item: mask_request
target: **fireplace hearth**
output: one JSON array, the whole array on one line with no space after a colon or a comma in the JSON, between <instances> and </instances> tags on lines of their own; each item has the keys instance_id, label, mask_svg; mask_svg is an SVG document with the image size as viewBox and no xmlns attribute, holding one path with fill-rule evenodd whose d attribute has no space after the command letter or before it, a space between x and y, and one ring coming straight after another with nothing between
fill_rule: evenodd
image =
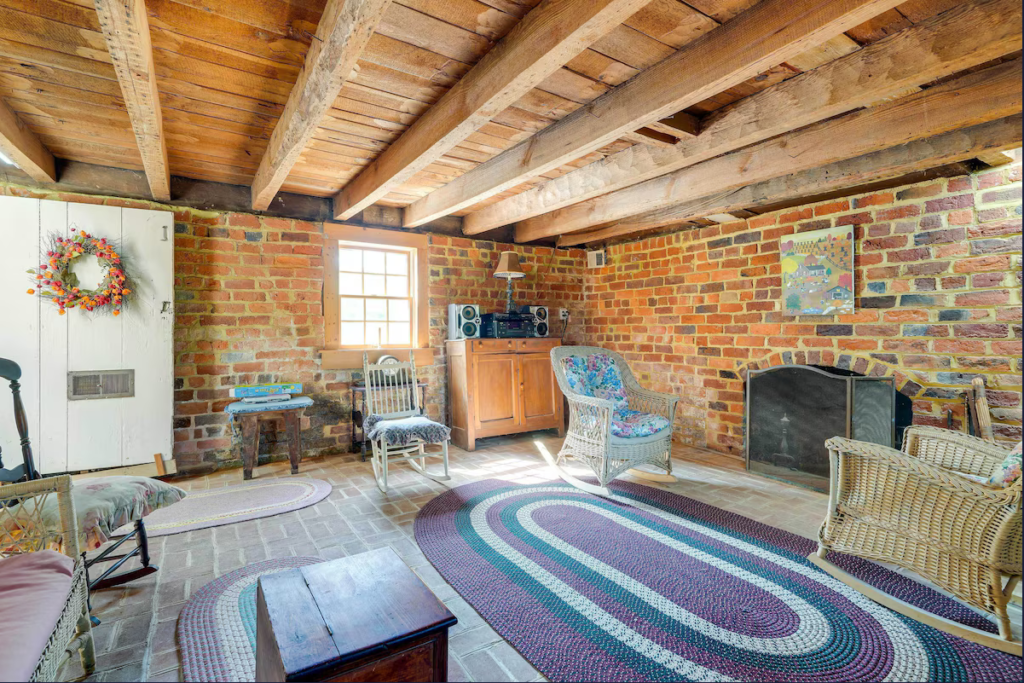
<instances>
[{"instance_id":1,"label":"fireplace hearth","mask_svg":"<svg viewBox=\"0 0 1024 683\"><path fill-rule=\"evenodd\" d=\"M897 395L893 378L859 376L811 366L782 366L763 370L753 370L748 374L746 397L746 461L748 470L821 491L829 491L829 458L824 442L837 435L892 447L896 445Z\"/></svg>"}]
</instances>

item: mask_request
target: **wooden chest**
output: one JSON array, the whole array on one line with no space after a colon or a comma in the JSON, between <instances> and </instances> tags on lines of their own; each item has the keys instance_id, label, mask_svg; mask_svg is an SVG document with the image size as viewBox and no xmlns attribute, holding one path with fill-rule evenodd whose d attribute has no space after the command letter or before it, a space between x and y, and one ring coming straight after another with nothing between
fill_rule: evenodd
<instances>
[{"instance_id":1,"label":"wooden chest","mask_svg":"<svg viewBox=\"0 0 1024 683\"><path fill-rule=\"evenodd\" d=\"M257 592L257 624L256 681L447 681L448 629L457 622L455 617L389 547L344 558L260 577Z\"/></svg>"},{"instance_id":2,"label":"wooden chest","mask_svg":"<svg viewBox=\"0 0 1024 683\"><path fill-rule=\"evenodd\" d=\"M553 373L550 358L550 350L560 345L559 340L543 338L516 338L512 339L473 339L447 342L452 441L463 450L473 451L478 438L555 428L564 436L564 419L563 398Z\"/></svg>"}]
</instances>

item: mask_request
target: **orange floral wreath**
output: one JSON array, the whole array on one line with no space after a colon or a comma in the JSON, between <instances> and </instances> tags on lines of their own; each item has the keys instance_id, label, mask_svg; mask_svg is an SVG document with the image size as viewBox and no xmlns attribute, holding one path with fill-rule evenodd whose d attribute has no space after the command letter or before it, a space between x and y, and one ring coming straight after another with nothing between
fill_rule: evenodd
<instances>
[{"instance_id":1,"label":"orange floral wreath","mask_svg":"<svg viewBox=\"0 0 1024 683\"><path fill-rule=\"evenodd\" d=\"M111 244L104 238L98 239L83 231L78 231L74 237L66 238L54 235L50 239L51 244L47 254L48 262L28 271L34 277L36 288L26 290L31 296L36 294L55 303L60 315L65 315L66 309L81 307L88 311L99 310L111 310L114 316L120 315L122 307L132 291L128 286L129 280L122 263L122 258ZM94 255L105 270L104 277L96 288L92 290L81 288L77 277L71 267L75 259L84 255ZM71 228L71 232L76 232L76 228Z\"/></svg>"}]
</instances>

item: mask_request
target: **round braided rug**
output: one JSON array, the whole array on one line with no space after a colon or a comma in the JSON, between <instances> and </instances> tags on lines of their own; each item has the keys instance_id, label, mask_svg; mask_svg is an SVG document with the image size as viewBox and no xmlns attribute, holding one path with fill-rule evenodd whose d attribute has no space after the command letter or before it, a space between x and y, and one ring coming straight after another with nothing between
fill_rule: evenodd
<instances>
[{"instance_id":1,"label":"round braided rug","mask_svg":"<svg viewBox=\"0 0 1024 683\"><path fill-rule=\"evenodd\" d=\"M289 557L253 563L231 572L204 586L192 596L181 613L178 624L178 635L185 681L230 681L249 682L255 680L256 597L257 579L261 576L321 562L317 557Z\"/></svg>"},{"instance_id":2,"label":"round braided rug","mask_svg":"<svg viewBox=\"0 0 1024 683\"><path fill-rule=\"evenodd\" d=\"M589 495L561 482L521 486L491 479L455 488L428 502L415 519L415 536L422 550L442 575L493 627L551 681L994 681L1019 680L1021 659L943 633L884 608L815 567L805 557L817 547L813 541L671 493L635 484L615 482L611 500ZM995 631L995 626L975 612L914 581L864 560L832 555L845 570L903 600L955 620Z\"/></svg>"}]
</instances>

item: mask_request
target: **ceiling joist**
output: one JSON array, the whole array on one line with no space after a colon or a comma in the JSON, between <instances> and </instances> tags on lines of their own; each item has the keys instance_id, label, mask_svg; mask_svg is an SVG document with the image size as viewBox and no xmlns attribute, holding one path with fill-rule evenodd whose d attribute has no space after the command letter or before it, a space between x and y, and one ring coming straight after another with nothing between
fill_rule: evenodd
<instances>
[{"instance_id":1,"label":"ceiling joist","mask_svg":"<svg viewBox=\"0 0 1024 683\"><path fill-rule=\"evenodd\" d=\"M153 198L164 202L170 199L170 173L148 20L145 0L94 0L101 27L120 87Z\"/></svg>"},{"instance_id":2,"label":"ceiling joist","mask_svg":"<svg viewBox=\"0 0 1024 683\"><path fill-rule=\"evenodd\" d=\"M903 95L909 90L1022 49L1021 10L1020 0L978 0L955 8L812 71L766 89L705 120L699 137L681 142L671 150L632 147L466 216L465 234L476 234L504 225L519 222L663 175L784 133L894 96Z\"/></svg>"},{"instance_id":3,"label":"ceiling joist","mask_svg":"<svg viewBox=\"0 0 1024 683\"><path fill-rule=\"evenodd\" d=\"M899 4L899 0L764 0L742 14L697 39L645 71L524 141L407 207L405 225L411 227L467 207L589 153L651 121L660 120L749 79Z\"/></svg>"},{"instance_id":4,"label":"ceiling joist","mask_svg":"<svg viewBox=\"0 0 1024 683\"><path fill-rule=\"evenodd\" d=\"M342 88L351 75L363 51L392 0L328 0L313 40L305 57L303 68L289 95L283 112L275 127L252 184L252 207L257 210L267 209L315 132L336 100Z\"/></svg>"},{"instance_id":5,"label":"ceiling joist","mask_svg":"<svg viewBox=\"0 0 1024 683\"><path fill-rule=\"evenodd\" d=\"M32 131L22 122L18 116L4 101L0 99L0 151L16 165L36 182L44 183L56 181L55 161L52 154Z\"/></svg>"},{"instance_id":6,"label":"ceiling joist","mask_svg":"<svg viewBox=\"0 0 1024 683\"><path fill-rule=\"evenodd\" d=\"M1022 118L1018 115L908 143L828 165L731 190L716 193L664 209L632 217L610 226L559 236L558 246L567 247L598 242L660 228L664 228L718 213L791 201L835 190L841 190L974 158L979 158L1019 144L1022 138Z\"/></svg>"},{"instance_id":7,"label":"ceiling joist","mask_svg":"<svg viewBox=\"0 0 1024 683\"><path fill-rule=\"evenodd\" d=\"M574 232L696 199L700 197L851 158L899 144L1021 113L1021 59L1015 60L963 76L890 104L864 110L812 126L607 195L520 223L516 226L516 241L523 242Z\"/></svg>"},{"instance_id":8,"label":"ceiling joist","mask_svg":"<svg viewBox=\"0 0 1024 683\"><path fill-rule=\"evenodd\" d=\"M647 4L648 0L547 0L535 8L465 76L377 159L368 166L335 197L336 219L347 219L384 196L445 154L526 94L586 48Z\"/></svg>"}]
</instances>

